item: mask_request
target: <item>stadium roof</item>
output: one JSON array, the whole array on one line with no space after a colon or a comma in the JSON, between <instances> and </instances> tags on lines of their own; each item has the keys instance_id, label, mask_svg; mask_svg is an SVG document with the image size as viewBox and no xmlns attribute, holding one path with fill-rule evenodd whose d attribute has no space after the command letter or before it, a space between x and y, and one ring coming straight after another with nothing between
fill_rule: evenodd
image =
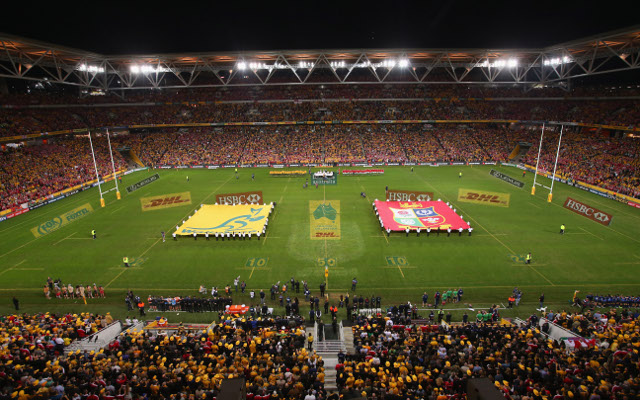
<instances>
[{"instance_id":1,"label":"stadium roof","mask_svg":"<svg viewBox=\"0 0 640 400\"><path fill-rule=\"evenodd\" d=\"M205 87L249 85L387 83L429 83L466 84L489 83L534 85L556 83L580 77L637 69L640 65L640 25L629 28L537 49L343 49L191 53L177 54L105 55L0 33L0 77L50 82L78 86L95 90L114 91L135 89Z\"/></svg>"}]
</instances>

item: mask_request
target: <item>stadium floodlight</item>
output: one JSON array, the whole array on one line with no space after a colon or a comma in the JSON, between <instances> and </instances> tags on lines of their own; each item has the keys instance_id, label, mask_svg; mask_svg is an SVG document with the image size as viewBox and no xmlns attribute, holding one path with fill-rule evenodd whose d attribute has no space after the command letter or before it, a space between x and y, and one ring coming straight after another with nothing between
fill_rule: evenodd
<instances>
[{"instance_id":1,"label":"stadium floodlight","mask_svg":"<svg viewBox=\"0 0 640 400\"><path fill-rule=\"evenodd\" d=\"M396 63L397 62L393 59L387 59L389 60L385 60L380 63L380 66L391 69L391 68L395 67Z\"/></svg>"},{"instance_id":2,"label":"stadium floodlight","mask_svg":"<svg viewBox=\"0 0 640 400\"><path fill-rule=\"evenodd\" d=\"M371 66L372 65L370 61L366 61L353 65L357 68L367 68Z\"/></svg>"},{"instance_id":3,"label":"stadium floodlight","mask_svg":"<svg viewBox=\"0 0 640 400\"><path fill-rule=\"evenodd\" d=\"M563 58L558 57L550 58L543 61L543 65L546 66L554 66L568 63L572 62L571 58L567 56L561 57Z\"/></svg>"},{"instance_id":4,"label":"stadium floodlight","mask_svg":"<svg viewBox=\"0 0 640 400\"><path fill-rule=\"evenodd\" d=\"M345 67L345 63L343 59L342 61L334 61L330 62L330 66L335 69L339 68L343 68Z\"/></svg>"},{"instance_id":5,"label":"stadium floodlight","mask_svg":"<svg viewBox=\"0 0 640 400\"><path fill-rule=\"evenodd\" d=\"M503 68L507 67L509 68L513 68L517 67L519 63L518 59L514 58L510 58L505 60L506 59L497 60L490 62L489 60L485 60L483 63L479 64L480 67L491 68Z\"/></svg>"},{"instance_id":6,"label":"stadium floodlight","mask_svg":"<svg viewBox=\"0 0 640 400\"><path fill-rule=\"evenodd\" d=\"M314 63L302 61L300 61L299 64L299 68L312 68L314 67Z\"/></svg>"},{"instance_id":7,"label":"stadium floodlight","mask_svg":"<svg viewBox=\"0 0 640 400\"><path fill-rule=\"evenodd\" d=\"M247 66L245 62L238 62L237 67L240 70L245 70Z\"/></svg>"},{"instance_id":8,"label":"stadium floodlight","mask_svg":"<svg viewBox=\"0 0 640 400\"><path fill-rule=\"evenodd\" d=\"M407 59L400 59L398 63L399 67L404 68L408 67L409 65L409 60Z\"/></svg>"},{"instance_id":9,"label":"stadium floodlight","mask_svg":"<svg viewBox=\"0 0 640 400\"><path fill-rule=\"evenodd\" d=\"M269 69L272 67L268 67L265 63L255 62L250 62L249 65L249 69L253 70L264 69Z\"/></svg>"},{"instance_id":10,"label":"stadium floodlight","mask_svg":"<svg viewBox=\"0 0 640 400\"><path fill-rule=\"evenodd\" d=\"M79 71L83 72L98 73L104 73L105 71L104 67L95 66L95 65L80 64L76 69Z\"/></svg>"},{"instance_id":11,"label":"stadium floodlight","mask_svg":"<svg viewBox=\"0 0 640 400\"><path fill-rule=\"evenodd\" d=\"M166 72L170 69L159 66L143 65L139 66L134 64L135 65L131 65L130 69L131 73L137 74L142 73L142 74L157 73Z\"/></svg>"}]
</instances>

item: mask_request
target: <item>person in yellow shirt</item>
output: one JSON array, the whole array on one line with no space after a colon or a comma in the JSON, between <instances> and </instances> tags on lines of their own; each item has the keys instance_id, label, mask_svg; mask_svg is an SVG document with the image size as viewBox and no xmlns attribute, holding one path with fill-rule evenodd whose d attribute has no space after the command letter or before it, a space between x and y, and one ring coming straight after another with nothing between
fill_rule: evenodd
<instances>
[{"instance_id":1,"label":"person in yellow shirt","mask_svg":"<svg viewBox=\"0 0 640 400\"><path fill-rule=\"evenodd\" d=\"M307 340L308 345L308 349L310 352L313 348L313 343L314 339L312 335L312 333L309 333Z\"/></svg>"}]
</instances>

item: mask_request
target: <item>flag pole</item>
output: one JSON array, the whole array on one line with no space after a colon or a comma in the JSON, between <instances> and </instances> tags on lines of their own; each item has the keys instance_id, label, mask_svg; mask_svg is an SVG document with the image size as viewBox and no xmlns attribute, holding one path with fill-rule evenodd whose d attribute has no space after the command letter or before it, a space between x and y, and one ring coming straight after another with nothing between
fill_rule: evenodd
<instances>
[{"instance_id":1,"label":"flag pole","mask_svg":"<svg viewBox=\"0 0 640 400\"><path fill-rule=\"evenodd\" d=\"M539 146L539 150L536 163L536 169L535 167L533 186L532 185L531 195L535 195L535 189L537 174L542 145L544 132L545 128L545 124L543 123L542 127L542 131Z\"/></svg>"},{"instance_id":2,"label":"flag pole","mask_svg":"<svg viewBox=\"0 0 640 400\"><path fill-rule=\"evenodd\" d=\"M92 146L91 132L89 132L90 145L91 149L94 166L96 174L96 177L99 189L100 197L100 201L101 207L105 207L105 201L103 197L101 188L100 179L98 171L93 145Z\"/></svg>"},{"instance_id":3,"label":"flag pole","mask_svg":"<svg viewBox=\"0 0 640 400\"><path fill-rule=\"evenodd\" d=\"M114 162L110 140L110 136L107 128L107 134L109 149L111 159L113 175L115 183L117 199L119 200L121 199L121 195L119 191L118 184L117 176L116 174Z\"/></svg>"},{"instance_id":4,"label":"flag pole","mask_svg":"<svg viewBox=\"0 0 640 400\"><path fill-rule=\"evenodd\" d=\"M555 176L559 154L561 143L562 136L563 132L563 128L564 126L562 125L559 139L556 158L552 177L552 181L550 191L548 197L548 202L552 202L553 188L555 180Z\"/></svg>"}]
</instances>

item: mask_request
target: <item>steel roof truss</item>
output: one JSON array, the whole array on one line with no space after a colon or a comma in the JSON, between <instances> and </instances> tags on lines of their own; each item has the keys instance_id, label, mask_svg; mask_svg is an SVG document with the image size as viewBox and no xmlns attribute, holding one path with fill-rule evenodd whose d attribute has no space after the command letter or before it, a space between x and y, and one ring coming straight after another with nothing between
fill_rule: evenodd
<instances>
[{"instance_id":1,"label":"steel roof truss","mask_svg":"<svg viewBox=\"0 0 640 400\"><path fill-rule=\"evenodd\" d=\"M315 62L314 62L312 67L308 72L302 83L306 83L306 82L318 66L323 58L324 60L328 64L324 55L324 54L320 54L322 55L319 55Z\"/></svg>"},{"instance_id":2,"label":"steel roof truss","mask_svg":"<svg viewBox=\"0 0 640 400\"><path fill-rule=\"evenodd\" d=\"M426 69L425 73L420 77L419 82L423 82L433 69L437 67L441 62L443 57L444 57L444 53L438 53L438 55L432 60L430 64L425 65Z\"/></svg>"}]
</instances>

